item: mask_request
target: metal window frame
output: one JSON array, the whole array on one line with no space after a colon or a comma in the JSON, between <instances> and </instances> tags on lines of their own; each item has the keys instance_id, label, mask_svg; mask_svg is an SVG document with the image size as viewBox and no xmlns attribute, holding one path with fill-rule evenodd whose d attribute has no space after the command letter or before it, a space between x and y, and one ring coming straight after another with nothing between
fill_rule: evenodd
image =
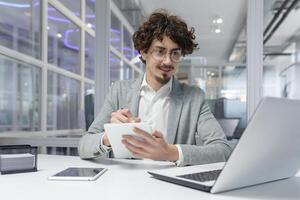
<instances>
[{"instance_id":1,"label":"metal window frame","mask_svg":"<svg viewBox=\"0 0 300 200\"><path fill-rule=\"evenodd\" d=\"M134 71L140 74L144 73L142 72L144 71L140 69L139 66L134 64L128 60L126 56L123 55L123 48L124 44L123 37L124 32L123 30L124 26L130 34L133 35L134 31L133 27L130 24L120 10L115 4L113 1L110 1L110 5L111 11L119 20L120 22L122 35L121 36L121 52L116 49L112 46L110 44L110 50L124 62L128 65L133 68L133 73Z\"/></svg>"},{"instance_id":2,"label":"metal window frame","mask_svg":"<svg viewBox=\"0 0 300 200\"><path fill-rule=\"evenodd\" d=\"M258 0L248 0L247 3L247 118L249 122L263 96L262 94L263 80L263 19L263 7L264 1Z\"/></svg>"},{"instance_id":3,"label":"metal window frame","mask_svg":"<svg viewBox=\"0 0 300 200\"><path fill-rule=\"evenodd\" d=\"M37 132L41 136L46 136L53 135L53 131L47 129L47 93L48 75L48 71L54 72L60 75L80 81L80 109L84 109L84 87L86 83L95 86L97 77L95 75L95 80L85 77L85 52L83 47L85 47L85 37L87 33L95 39L96 35L95 31L91 28L87 27L85 20L86 4L86 0L80 0L81 5L80 8L81 13L80 17L76 16L63 4L57 0L41 0L41 39L41 46L42 52L41 59L38 59L3 46L0 46L0 54L11 59L37 67L41 69L41 119L40 123L41 129L40 131L13 131L1 132L1 137L10 135L14 137L31 136L37 136ZM47 29L48 23L48 7L49 5L53 7L57 10L73 23L80 28L81 32L80 39L80 74L74 73L59 67L53 64L48 63L48 33ZM122 26L124 25L130 33L133 33L133 29L129 23L122 14L113 2L110 2L109 12L114 12L120 21ZM122 60L139 73L144 73L138 67L130 62L125 56L109 44L109 50L113 52ZM55 134L78 134L79 131L84 132L80 129L68 129L66 130L56 130ZM97 19L102 15L96 15Z\"/></svg>"}]
</instances>

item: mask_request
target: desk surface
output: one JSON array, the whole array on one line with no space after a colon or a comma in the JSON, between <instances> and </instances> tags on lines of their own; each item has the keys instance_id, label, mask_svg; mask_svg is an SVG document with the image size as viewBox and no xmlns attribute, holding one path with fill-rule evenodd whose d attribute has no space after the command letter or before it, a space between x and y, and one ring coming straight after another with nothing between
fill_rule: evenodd
<instances>
[{"instance_id":1,"label":"desk surface","mask_svg":"<svg viewBox=\"0 0 300 200\"><path fill-rule=\"evenodd\" d=\"M175 166L167 162L156 162L148 160L129 160L107 159L98 159L94 161L90 161L82 160L78 157L46 155L39 155L38 168L38 172L6 175L0 175L0 195L1 199L19 200L24 199L32 200L36 199L51 200L61 199L84 200L103 199L101 200L118 199L128 199L132 200L137 199L142 200L176 199L181 200L186 199L190 200L197 199L207 199L205 200L216 199L224 200L229 199L276 199L280 200L285 199L300 199L300 171L298 172L297 177L260 185L214 195L185 187L165 182L152 178L146 171L151 170ZM105 167L109 170L95 181L50 181L46 179L59 171L71 166L86 167Z\"/></svg>"}]
</instances>

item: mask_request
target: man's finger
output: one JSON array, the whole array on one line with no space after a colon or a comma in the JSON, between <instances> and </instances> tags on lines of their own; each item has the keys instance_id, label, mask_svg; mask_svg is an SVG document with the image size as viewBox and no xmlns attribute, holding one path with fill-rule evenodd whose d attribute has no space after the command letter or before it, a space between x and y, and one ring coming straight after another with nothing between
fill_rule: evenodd
<instances>
[{"instance_id":1,"label":"man's finger","mask_svg":"<svg viewBox=\"0 0 300 200\"><path fill-rule=\"evenodd\" d=\"M141 119L139 118L131 117L130 119L129 117L129 122L132 123L136 123L141 122Z\"/></svg>"},{"instance_id":2,"label":"man's finger","mask_svg":"<svg viewBox=\"0 0 300 200\"><path fill-rule=\"evenodd\" d=\"M115 118L111 118L110 122L113 123L124 123L120 121Z\"/></svg>"},{"instance_id":3,"label":"man's finger","mask_svg":"<svg viewBox=\"0 0 300 200\"><path fill-rule=\"evenodd\" d=\"M129 121L129 119L125 116L116 112L113 112L111 115L111 117L116 119L120 121L121 122L125 123Z\"/></svg>"},{"instance_id":4,"label":"man's finger","mask_svg":"<svg viewBox=\"0 0 300 200\"><path fill-rule=\"evenodd\" d=\"M132 118L133 116L128 108L123 108L125 109L121 109L117 111L119 113L126 116L128 118Z\"/></svg>"},{"instance_id":5,"label":"man's finger","mask_svg":"<svg viewBox=\"0 0 300 200\"><path fill-rule=\"evenodd\" d=\"M152 133L152 137L153 136L156 138L163 138L163 136L161 132L157 131L156 131Z\"/></svg>"},{"instance_id":6,"label":"man's finger","mask_svg":"<svg viewBox=\"0 0 300 200\"><path fill-rule=\"evenodd\" d=\"M147 158L149 156L147 152L142 148L141 147L137 147L129 143L126 139L122 139L122 142L129 151L133 153L134 156L138 156L137 155L142 158Z\"/></svg>"},{"instance_id":7,"label":"man's finger","mask_svg":"<svg viewBox=\"0 0 300 200\"><path fill-rule=\"evenodd\" d=\"M149 149L149 144L145 142L145 140L141 138L138 138L134 136L130 135L123 135L122 138L129 142L131 144L137 147L140 147L146 150L148 147Z\"/></svg>"},{"instance_id":8,"label":"man's finger","mask_svg":"<svg viewBox=\"0 0 300 200\"><path fill-rule=\"evenodd\" d=\"M135 128L134 126L133 131L139 135L141 137L151 144L155 141L154 140L152 136L153 135L151 135L145 131L142 130L136 127Z\"/></svg>"}]
</instances>

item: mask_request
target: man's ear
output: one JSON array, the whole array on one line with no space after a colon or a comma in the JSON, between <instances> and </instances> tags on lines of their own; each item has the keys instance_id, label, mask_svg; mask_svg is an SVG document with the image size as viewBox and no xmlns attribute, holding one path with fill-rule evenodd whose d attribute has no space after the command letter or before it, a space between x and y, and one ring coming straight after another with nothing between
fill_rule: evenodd
<instances>
[{"instance_id":1,"label":"man's ear","mask_svg":"<svg viewBox=\"0 0 300 200\"><path fill-rule=\"evenodd\" d=\"M146 61L147 54L143 49L142 51L141 49L140 54L144 61L145 59Z\"/></svg>"}]
</instances>

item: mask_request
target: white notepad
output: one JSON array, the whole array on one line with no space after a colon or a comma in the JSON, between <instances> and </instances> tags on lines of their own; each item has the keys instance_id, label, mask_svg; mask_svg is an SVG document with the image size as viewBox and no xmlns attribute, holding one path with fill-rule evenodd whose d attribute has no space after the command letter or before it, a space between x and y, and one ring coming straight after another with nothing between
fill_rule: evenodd
<instances>
[{"instance_id":1,"label":"white notepad","mask_svg":"<svg viewBox=\"0 0 300 200\"><path fill-rule=\"evenodd\" d=\"M137 137L139 137L134 131L133 133L133 128L136 127L145 131L149 133L151 133L151 127L149 124L145 123L111 123L109 124L104 124L104 128L109 140L112 147L115 158L134 158L134 157L122 142L122 135L133 135Z\"/></svg>"}]
</instances>

